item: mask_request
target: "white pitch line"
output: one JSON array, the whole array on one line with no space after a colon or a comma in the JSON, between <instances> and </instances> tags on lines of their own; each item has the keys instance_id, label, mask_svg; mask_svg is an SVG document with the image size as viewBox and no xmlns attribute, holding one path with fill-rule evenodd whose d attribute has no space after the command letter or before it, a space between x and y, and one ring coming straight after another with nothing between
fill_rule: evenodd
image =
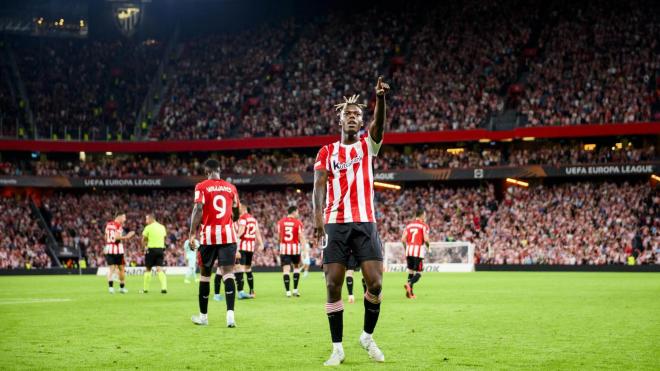
<instances>
[{"instance_id":1,"label":"white pitch line","mask_svg":"<svg viewBox=\"0 0 660 371\"><path fill-rule=\"evenodd\" d=\"M49 303L66 302L71 301L71 299L63 298L2 298L0 301L0 305L4 305L27 304L32 304Z\"/></svg>"}]
</instances>

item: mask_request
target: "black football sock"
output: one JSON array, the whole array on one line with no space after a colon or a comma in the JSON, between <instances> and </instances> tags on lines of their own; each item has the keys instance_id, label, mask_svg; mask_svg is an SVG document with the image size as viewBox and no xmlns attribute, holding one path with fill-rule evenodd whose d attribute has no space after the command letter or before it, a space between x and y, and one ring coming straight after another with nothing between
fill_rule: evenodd
<instances>
[{"instance_id":1,"label":"black football sock","mask_svg":"<svg viewBox=\"0 0 660 371\"><path fill-rule=\"evenodd\" d=\"M363 278L362 277L361 281L363 289L363 292L367 293L365 292L367 292L367 288L365 279Z\"/></svg>"},{"instance_id":2,"label":"black football sock","mask_svg":"<svg viewBox=\"0 0 660 371\"><path fill-rule=\"evenodd\" d=\"M111 289L113 286L113 281L108 281L108 285Z\"/></svg>"},{"instance_id":3,"label":"black football sock","mask_svg":"<svg viewBox=\"0 0 660 371\"><path fill-rule=\"evenodd\" d=\"M300 275L299 273L295 273L293 274L294 290L297 290L299 281Z\"/></svg>"},{"instance_id":4,"label":"black football sock","mask_svg":"<svg viewBox=\"0 0 660 371\"><path fill-rule=\"evenodd\" d=\"M413 276L413 274L412 273L408 273L408 277L407 282L410 284L412 280Z\"/></svg>"},{"instance_id":5,"label":"black football sock","mask_svg":"<svg viewBox=\"0 0 660 371\"><path fill-rule=\"evenodd\" d=\"M251 293L252 292L254 291L254 281L253 274L251 271L246 273L248 285Z\"/></svg>"},{"instance_id":6,"label":"black football sock","mask_svg":"<svg viewBox=\"0 0 660 371\"><path fill-rule=\"evenodd\" d=\"M342 342L343 328L343 303L341 300L333 303L326 303L326 311L328 318L329 322L332 341L334 343L338 343Z\"/></svg>"},{"instance_id":7,"label":"black football sock","mask_svg":"<svg viewBox=\"0 0 660 371\"><path fill-rule=\"evenodd\" d=\"M227 310L234 310L235 298L235 280L232 274L232 277L231 277L224 279L225 289L226 302Z\"/></svg>"},{"instance_id":8,"label":"black football sock","mask_svg":"<svg viewBox=\"0 0 660 371\"><path fill-rule=\"evenodd\" d=\"M283 278L285 289L287 292L290 291L290 278L289 274L285 274L284 273Z\"/></svg>"},{"instance_id":9,"label":"black football sock","mask_svg":"<svg viewBox=\"0 0 660 371\"><path fill-rule=\"evenodd\" d=\"M222 279L220 275L216 274L214 278L214 292L216 295L220 294L221 286Z\"/></svg>"},{"instance_id":10,"label":"black football sock","mask_svg":"<svg viewBox=\"0 0 660 371\"><path fill-rule=\"evenodd\" d=\"M419 273L415 273L412 278L411 283L411 287L421 279L421 274Z\"/></svg>"},{"instance_id":11,"label":"black football sock","mask_svg":"<svg viewBox=\"0 0 660 371\"><path fill-rule=\"evenodd\" d=\"M208 282L200 282L199 285L199 303L200 313L205 314L207 314L208 306L208 300L210 289L210 283Z\"/></svg>"},{"instance_id":12,"label":"black football sock","mask_svg":"<svg viewBox=\"0 0 660 371\"><path fill-rule=\"evenodd\" d=\"M243 272L236 272L235 275L236 279L236 283L238 291L243 291L244 285L243 276Z\"/></svg>"},{"instance_id":13,"label":"black football sock","mask_svg":"<svg viewBox=\"0 0 660 371\"><path fill-rule=\"evenodd\" d=\"M123 288L125 287L125 283L121 282L120 283L120 288L124 289Z\"/></svg>"},{"instance_id":14,"label":"black football sock","mask_svg":"<svg viewBox=\"0 0 660 371\"><path fill-rule=\"evenodd\" d=\"M353 286L354 282L353 277L348 277L346 278L346 282L348 293L349 295L353 295Z\"/></svg>"},{"instance_id":15,"label":"black football sock","mask_svg":"<svg viewBox=\"0 0 660 371\"><path fill-rule=\"evenodd\" d=\"M363 331L369 334L373 334L379 316L381 299L381 295L374 295L367 291L364 297L364 304L365 310Z\"/></svg>"}]
</instances>

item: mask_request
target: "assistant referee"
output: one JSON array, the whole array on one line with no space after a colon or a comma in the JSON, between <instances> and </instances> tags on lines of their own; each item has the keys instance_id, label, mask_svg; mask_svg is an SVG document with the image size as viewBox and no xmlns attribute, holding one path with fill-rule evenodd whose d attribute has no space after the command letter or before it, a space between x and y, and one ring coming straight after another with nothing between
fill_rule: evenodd
<instances>
[{"instance_id":1,"label":"assistant referee","mask_svg":"<svg viewBox=\"0 0 660 371\"><path fill-rule=\"evenodd\" d=\"M161 287L161 294L167 294L167 279L165 273L162 269L164 258L164 250L165 246L166 230L165 226L156 221L154 215L150 213L146 215L146 226L143 231L143 245L146 249L145 261L146 269L144 276L144 283L143 292L148 293L150 287L152 275L151 271L154 266L156 268Z\"/></svg>"}]
</instances>

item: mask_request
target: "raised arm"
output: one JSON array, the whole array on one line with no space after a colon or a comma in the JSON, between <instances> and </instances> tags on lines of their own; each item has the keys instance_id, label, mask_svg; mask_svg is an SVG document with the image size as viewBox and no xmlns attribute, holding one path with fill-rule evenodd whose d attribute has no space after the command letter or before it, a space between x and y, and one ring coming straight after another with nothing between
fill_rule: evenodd
<instances>
[{"instance_id":1,"label":"raised arm","mask_svg":"<svg viewBox=\"0 0 660 371\"><path fill-rule=\"evenodd\" d=\"M378 78L379 79L375 88L377 97L376 102L373 121L369 124L369 132L370 136L376 143L380 143L383 139L384 125L386 118L386 110L385 95L390 89L389 85L384 82L382 76Z\"/></svg>"},{"instance_id":2,"label":"raised arm","mask_svg":"<svg viewBox=\"0 0 660 371\"><path fill-rule=\"evenodd\" d=\"M322 169L318 170L315 170L314 177L313 202L314 224L314 236L320 244L320 239L325 235L324 227L323 208L324 210L326 191L328 174L326 169Z\"/></svg>"}]
</instances>

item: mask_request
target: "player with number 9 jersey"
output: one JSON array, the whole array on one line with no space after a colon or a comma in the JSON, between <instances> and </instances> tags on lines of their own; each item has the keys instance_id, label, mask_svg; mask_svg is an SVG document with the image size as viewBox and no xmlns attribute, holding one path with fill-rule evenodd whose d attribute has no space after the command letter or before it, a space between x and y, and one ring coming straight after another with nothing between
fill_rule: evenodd
<instances>
[{"instance_id":1,"label":"player with number 9 jersey","mask_svg":"<svg viewBox=\"0 0 660 371\"><path fill-rule=\"evenodd\" d=\"M232 208L239 207L239 200L238 193L234 185L222 179L207 179L197 184L195 188L195 198L194 203L203 203L200 237L200 241L201 245L216 245L236 243L237 239L234 229L232 217Z\"/></svg>"},{"instance_id":2,"label":"player with number 9 jersey","mask_svg":"<svg viewBox=\"0 0 660 371\"><path fill-rule=\"evenodd\" d=\"M227 310L227 327L235 327L234 311L235 295L235 281L234 268L237 240L233 222L239 219L240 202L236 187L220 177L220 163L214 159L209 159L203 163L207 179L197 184L194 193L194 202L188 239L192 250L196 248L195 234L199 233L200 246L197 252L197 258L201 273L198 299L200 311L198 315L191 316L192 322L197 325L208 325L208 299L210 291L210 278L213 267L217 261L225 286Z\"/></svg>"}]
</instances>

